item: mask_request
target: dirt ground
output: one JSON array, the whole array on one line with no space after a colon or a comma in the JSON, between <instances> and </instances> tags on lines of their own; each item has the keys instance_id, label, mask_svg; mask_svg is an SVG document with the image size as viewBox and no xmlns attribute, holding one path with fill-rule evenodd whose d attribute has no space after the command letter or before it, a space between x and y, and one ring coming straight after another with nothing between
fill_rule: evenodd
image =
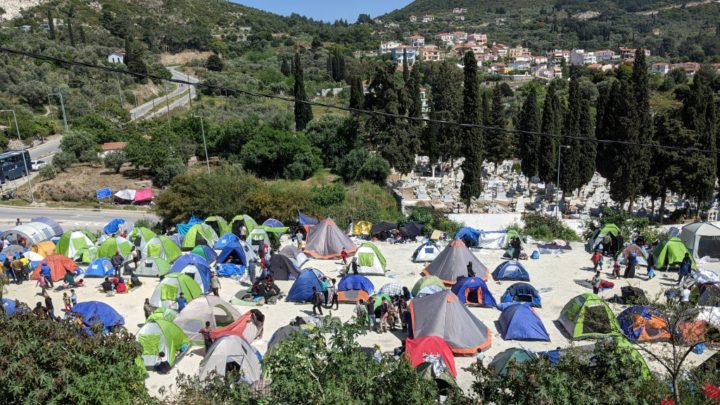
<instances>
[{"instance_id":1,"label":"dirt ground","mask_svg":"<svg viewBox=\"0 0 720 405\"><path fill-rule=\"evenodd\" d=\"M164 53L160 55L160 60L161 64L165 66L184 65L188 63L193 60L205 60L213 53L208 51L204 52L194 51L188 50L176 54Z\"/></svg>"}]
</instances>

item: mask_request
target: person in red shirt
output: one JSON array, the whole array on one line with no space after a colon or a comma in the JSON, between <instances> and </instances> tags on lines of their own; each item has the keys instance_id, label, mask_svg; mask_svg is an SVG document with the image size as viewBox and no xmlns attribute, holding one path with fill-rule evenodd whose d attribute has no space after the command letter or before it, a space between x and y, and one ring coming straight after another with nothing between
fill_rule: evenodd
<instances>
[{"instance_id":1,"label":"person in red shirt","mask_svg":"<svg viewBox=\"0 0 720 405\"><path fill-rule=\"evenodd\" d=\"M343 263L343 264L347 264L348 255L347 251L343 248L340 253Z\"/></svg>"}]
</instances>

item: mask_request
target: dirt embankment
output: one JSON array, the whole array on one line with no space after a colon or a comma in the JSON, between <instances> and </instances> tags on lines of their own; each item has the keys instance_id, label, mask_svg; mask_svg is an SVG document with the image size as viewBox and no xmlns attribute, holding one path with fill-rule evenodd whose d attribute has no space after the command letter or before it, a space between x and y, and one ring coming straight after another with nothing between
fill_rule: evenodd
<instances>
[{"instance_id":1,"label":"dirt embankment","mask_svg":"<svg viewBox=\"0 0 720 405\"><path fill-rule=\"evenodd\" d=\"M176 54L164 53L160 55L160 61L162 65L167 66L172 66L185 65L194 60L198 60L205 61L213 53L208 51L203 52L192 50L187 50Z\"/></svg>"},{"instance_id":2,"label":"dirt embankment","mask_svg":"<svg viewBox=\"0 0 720 405\"><path fill-rule=\"evenodd\" d=\"M152 186L150 179L143 173L128 167L123 167L117 175L113 170L105 168L99 165L79 164L73 166L65 172L59 172L54 179L42 181L38 177L35 188L36 198L42 201L69 202L96 201L96 190L107 187L111 189L114 193L123 189L139 189ZM153 187L153 192L156 196L160 190Z\"/></svg>"}]
</instances>

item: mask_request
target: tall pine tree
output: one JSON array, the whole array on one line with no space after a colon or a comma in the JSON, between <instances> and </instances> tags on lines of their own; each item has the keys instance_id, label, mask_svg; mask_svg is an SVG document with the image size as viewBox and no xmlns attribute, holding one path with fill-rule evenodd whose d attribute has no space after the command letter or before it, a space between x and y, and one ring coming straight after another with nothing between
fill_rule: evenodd
<instances>
[{"instance_id":1,"label":"tall pine tree","mask_svg":"<svg viewBox=\"0 0 720 405\"><path fill-rule=\"evenodd\" d=\"M408 83L410 73L409 72L409 68L407 54L407 48L403 48L402 70L404 83Z\"/></svg>"},{"instance_id":2,"label":"tall pine tree","mask_svg":"<svg viewBox=\"0 0 720 405\"><path fill-rule=\"evenodd\" d=\"M580 91L580 80L579 76L573 76L570 81L568 100L568 110L564 122L564 136L570 137L564 142L571 148L561 152L561 165L560 188L566 193L575 191L590 181L595 170L596 148L594 133L592 122L590 102Z\"/></svg>"},{"instance_id":3,"label":"tall pine tree","mask_svg":"<svg viewBox=\"0 0 720 405\"><path fill-rule=\"evenodd\" d=\"M468 212L472 198L478 198L482 190L483 137L482 129L475 127L473 128L463 128L458 130L464 132L464 155L465 159L462 165L463 175L463 180L460 192L461 199L465 202ZM461 122L465 124L482 125L481 110L481 98L478 74L477 62L473 52L467 52L464 57L463 113Z\"/></svg>"},{"instance_id":4,"label":"tall pine tree","mask_svg":"<svg viewBox=\"0 0 720 405\"><path fill-rule=\"evenodd\" d=\"M304 84L304 74L299 52L296 52L293 60L294 94L295 101L294 110L296 129L297 131L301 131L305 129L307 125L313 118L312 108L307 102L306 90Z\"/></svg>"},{"instance_id":5,"label":"tall pine tree","mask_svg":"<svg viewBox=\"0 0 720 405\"><path fill-rule=\"evenodd\" d=\"M541 132L548 134L557 135L544 137L540 142L538 146L538 174L541 180L546 183L556 182L557 160L557 145L563 140L558 137L563 131L563 126L564 108L558 92L563 82L559 80L554 80L549 86L545 99L543 108L541 124Z\"/></svg>"},{"instance_id":6,"label":"tall pine tree","mask_svg":"<svg viewBox=\"0 0 720 405\"><path fill-rule=\"evenodd\" d=\"M459 71L451 60L438 63L429 64L426 79L431 91L430 104L430 119L443 121L458 121L460 118L462 77ZM453 161L461 156L462 148L462 133L446 125L435 122L431 122L426 128L426 133L423 139L422 152L428 156L433 168L440 160Z\"/></svg>"},{"instance_id":7,"label":"tall pine tree","mask_svg":"<svg viewBox=\"0 0 720 405\"><path fill-rule=\"evenodd\" d=\"M68 38L70 45L74 47L75 45L75 41L73 29L73 19L75 15L74 5L70 5L70 6L67 11L67 23L66 23L68 34Z\"/></svg>"},{"instance_id":8,"label":"tall pine tree","mask_svg":"<svg viewBox=\"0 0 720 405\"><path fill-rule=\"evenodd\" d=\"M485 129L485 141L487 160L495 164L496 171L501 163L506 159L510 158L512 154L512 140L506 129L507 124L505 114L505 108L502 93L500 86L494 86L492 93L492 103L487 124L491 128Z\"/></svg>"},{"instance_id":9,"label":"tall pine tree","mask_svg":"<svg viewBox=\"0 0 720 405\"><path fill-rule=\"evenodd\" d=\"M522 160L521 169L523 174L529 179L539 175L539 162L541 158L539 152L540 143L546 141L537 134L531 134L527 132L540 132L542 123L542 117L538 104L536 87L532 86L528 94L518 115L516 128L521 131L520 136L519 149L519 153Z\"/></svg>"},{"instance_id":10,"label":"tall pine tree","mask_svg":"<svg viewBox=\"0 0 720 405\"><path fill-rule=\"evenodd\" d=\"M405 86L405 90L408 106L408 117L421 118L423 113L422 108L423 107L421 93L422 69L418 61L416 62L413 67ZM422 124L416 121L415 124Z\"/></svg>"},{"instance_id":11,"label":"tall pine tree","mask_svg":"<svg viewBox=\"0 0 720 405\"><path fill-rule=\"evenodd\" d=\"M47 17L48 25L49 37L52 41L56 39L56 34L53 15L52 14L52 10L50 6L48 6L47 11Z\"/></svg>"}]
</instances>

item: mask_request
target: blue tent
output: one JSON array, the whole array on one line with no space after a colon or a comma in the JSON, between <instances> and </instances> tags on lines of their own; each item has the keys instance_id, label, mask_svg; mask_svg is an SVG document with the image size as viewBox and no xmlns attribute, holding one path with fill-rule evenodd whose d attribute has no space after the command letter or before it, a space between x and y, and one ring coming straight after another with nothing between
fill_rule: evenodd
<instances>
[{"instance_id":1,"label":"blue tent","mask_svg":"<svg viewBox=\"0 0 720 405\"><path fill-rule=\"evenodd\" d=\"M321 290L320 280L323 276L323 273L316 269L312 268L305 268L300 274L293 284L288 293L287 297L287 301L302 302L309 302L312 298L312 290L314 286L318 292Z\"/></svg>"},{"instance_id":2,"label":"blue tent","mask_svg":"<svg viewBox=\"0 0 720 405\"><path fill-rule=\"evenodd\" d=\"M78 314L82 317L84 324L89 327L99 321L104 325L105 329L108 329L114 326L124 325L125 321L123 317L109 305L102 302L94 301L88 301L86 302L82 302L72 307L71 312Z\"/></svg>"},{"instance_id":3,"label":"blue tent","mask_svg":"<svg viewBox=\"0 0 720 405\"><path fill-rule=\"evenodd\" d=\"M471 246L477 246L479 243L479 237L481 233L480 230L468 227L463 227L455 234L454 239L459 239L464 241L467 245Z\"/></svg>"},{"instance_id":4,"label":"blue tent","mask_svg":"<svg viewBox=\"0 0 720 405\"><path fill-rule=\"evenodd\" d=\"M452 290L459 298L462 303L468 305L474 305L486 307L496 307L497 303L488 288L485 282L480 277L462 277L453 285Z\"/></svg>"},{"instance_id":5,"label":"blue tent","mask_svg":"<svg viewBox=\"0 0 720 405\"><path fill-rule=\"evenodd\" d=\"M550 341L550 338L541 320L529 305L522 304L517 304L509 306L503 310L498 321L498 329L503 339L508 340L537 340Z\"/></svg>"},{"instance_id":6,"label":"blue tent","mask_svg":"<svg viewBox=\"0 0 720 405\"><path fill-rule=\"evenodd\" d=\"M520 262L511 260L502 263L493 271L492 275L494 280L507 280L530 281L529 274Z\"/></svg>"},{"instance_id":7,"label":"blue tent","mask_svg":"<svg viewBox=\"0 0 720 405\"><path fill-rule=\"evenodd\" d=\"M126 223L124 219L118 218L114 218L116 219L113 219L104 226L103 230L105 234L110 235L118 233L120 229L120 227Z\"/></svg>"},{"instance_id":8,"label":"blue tent","mask_svg":"<svg viewBox=\"0 0 720 405\"><path fill-rule=\"evenodd\" d=\"M170 235L170 239L174 242L175 242L178 247L181 247L185 236L179 233L174 233L176 234Z\"/></svg>"},{"instance_id":9,"label":"blue tent","mask_svg":"<svg viewBox=\"0 0 720 405\"><path fill-rule=\"evenodd\" d=\"M366 277L362 275L351 274L345 276L339 281L338 286L338 291L362 290L368 293L368 295L372 295L374 292L374 286L370 280Z\"/></svg>"},{"instance_id":10,"label":"blue tent","mask_svg":"<svg viewBox=\"0 0 720 405\"><path fill-rule=\"evenodd\" d=\"M196 254L191 253L179 257L173 264L170 270L170 273L182 272L187 266L194 266L199 272L199 276L202 281L202 286L205 293L209 292L210 276L210 267L206 259Z\"/></svg>"},{"instance_id":11,"label":"blue tent","mask_svg":"<svg viewBox=\"0 0 720 405\"><path fill-rule=\"evenodd\" d=\"M279 220L272 218L268 218L270 219L265 220L262 225L265 226L273 228L278 228L286 226Z\"/></svg>"},{"instance_id":12,"label":"blue tent","mask_svg":"<svg viewBox=\"0 0 720 405\"><path fill-rule=\"evenodd\" d=\"M4 311L6 315L13 315L16 311L16 304L15 300L5 299L7 298L2 298L2 304Z\"/></svg>"},{"instance_id":13,"label":"blue tent","mask_svg":"<svg viewBox=\"0 0 720 405\"><path fill-rule=\"evenodd\" d=\"M541 307L541 299L538 291L530 284L521 282L513 284L509 287L507 289L500 299L503 304L509 304L521 302L530 303L531 306L537 307Z\"/></svg>"},{"instance_id":14,"label":"blue tent","mask_svg":"<svg viewBox=\"0 0 720 405\"><path fill-rule=\"evenodd\" d=\"M218 255L214 250L214 249L206 245L199 245L194 248L195 249L202 249L202 251L208 263L215 261L218 256Z\"/></svg>"},{"instance_id":15,"label":"blue tent","mask_svg":"<svg viewBox=\"0 0 720 405\"><path fill-rule=\"evenodd\" d=\"M85 272L85 277L97 277L101 278L114 275L114 269L111 262L109 258L98 258L91 263L87 268Z\"/></svg>"},{"instance_id":16,"label":"blue tent","mask_svg":"<svg viewBox=\"0 0 720 405\"><path fill-rule=\"evenodd\" d=\"M190 219L187 223L178 224L177 227L178 232L184 237L192 226L199 223L203 223L204 221L196 216L192 215Z\"/></svg>"},{"instance_id":17,"label":"blue tent","mask_svg":"<svg viewBox=\"0 0 720 405\"><path fill-rule=\"evenodd\" d=\"M224 247L220 253L217 258L217 263L224 263L228 258L231 254L235 258L240 258L242 265L247 266L247 258L244 250L242 246L238 242L234 242Z\"/></svg>"},{"instance_id":18,"label":"blue tent","mask_svg":"<svg viewBox=\"0 0 720 405\"><path fill-rule=\"evenodd\" d=\"M239 239L235 234L231 233L227 233L223 235L222 235L213 247L215 248L213 249L218 249L222 250L223 249L227 246L232 243L238 243Z\"/></svg>"},{"instance_id":19,"label":"blue tent","mask_svg":"<svg viewBox=\"0 0 720 405\"><path fill-rule=\"evenodd\" d=\"M298 221L301 226L308 225L316 225L320 222L319 221L318 219L304 214L298 210Z\"/></svg>"},{"instance_id":20,"label":"blue tent","mask_svg":"<svg viewBox=\"0 0 720 405\"><path fill-rule=\"evenodd\" d=\"M228 263L220 264L216 265L216 272L219 277L223 277L242 276L245 272L247 268L243 265L239 265Z\"/></svg>"}]
</instances>

